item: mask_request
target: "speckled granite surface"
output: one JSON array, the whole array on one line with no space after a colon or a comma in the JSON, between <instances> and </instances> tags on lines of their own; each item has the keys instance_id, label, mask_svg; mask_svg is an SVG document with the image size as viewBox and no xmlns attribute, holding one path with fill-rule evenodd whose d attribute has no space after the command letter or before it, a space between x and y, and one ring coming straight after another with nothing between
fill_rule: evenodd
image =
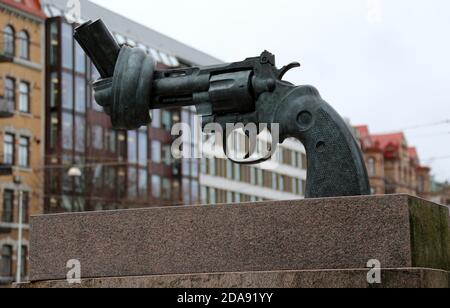
<instances>
[{"instance_id":1,"label":"speckled granite surface","mask_svg":"<svg viewBox=\"0 0 450 308\"><path fill-rule=\"evenodd\" d=\"M285 277L286 270L295 271L325 269L344 269L365 268L369 259L379 259L383 268L429 268L449 271L449 241L448 208L404 195L359 197L254 203L229 205L159 208L106 212L54 215L34 217L31 222L32 234L30 252L31 281L64 280L68 271L66 264L68 260L75 259L81 262L81 274L83 279L96 278L207 273L280 272ZM146 282L154 278L144 278Z\"/></svg>"}]
</instances>

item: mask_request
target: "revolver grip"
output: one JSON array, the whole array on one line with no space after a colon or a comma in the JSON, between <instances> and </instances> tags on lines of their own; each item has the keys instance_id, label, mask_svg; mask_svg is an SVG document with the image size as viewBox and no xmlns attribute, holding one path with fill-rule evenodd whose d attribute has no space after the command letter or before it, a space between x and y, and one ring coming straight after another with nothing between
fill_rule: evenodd
<instances>
[{"instance_id":1,"label":"revolver grip","mask_svg":"<svg viewBox=\"0 0 450 308\"><path fill-rule=\"evenodd\" d=\"M317 198L347 196L370 195L370 186L364 159L360 148L350 129L340 115L328 104L321 98L319 93L314 87L308 86L295 87L284 97L275 115L275 122L280 123L281 140L292 137L302 142L306 150L307 160L307 173L306 198Z\"/></svg>"}]
</instances>

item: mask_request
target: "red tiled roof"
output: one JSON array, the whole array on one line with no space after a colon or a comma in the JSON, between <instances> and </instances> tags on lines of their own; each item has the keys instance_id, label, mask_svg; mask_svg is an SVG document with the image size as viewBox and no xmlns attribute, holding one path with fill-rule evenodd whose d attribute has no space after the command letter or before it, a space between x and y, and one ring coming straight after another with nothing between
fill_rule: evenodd
<instances>
[{"instance_id":1,"label":"red tiled roof","mask_svg":"<svg viewBox=\"0 0 450 308\"><path fill-rule=\"evenodd\" d=\"M398 149L401 145L406 139L404 133L395 133L393 134L373 135L371 137L373 141L379 148L384 149L389 146L392 146Z\"/></svg>"},{"instance_id":2,"label":"red tiled roof","mask_svg":"<svg viewBox=\"0 0 450 308\"><path fill-rule=\"evenodd\" d=\"M42 10L40 2L40 0L0 0L0 2L9 6L16 9L40 18L44 19L47 17L46 16Z\"/></svg>"},{"instance_id":3,"label":"red tiled roof","mask_svg":"<svg viewBox=\"0 0 450 308\"><path fill-rule=\"evenodd\" d=\"M411 159L418 159L418 153L416 148L414 147L412 147L408 149L408 152Z\"/></svg>"}]
</instances>

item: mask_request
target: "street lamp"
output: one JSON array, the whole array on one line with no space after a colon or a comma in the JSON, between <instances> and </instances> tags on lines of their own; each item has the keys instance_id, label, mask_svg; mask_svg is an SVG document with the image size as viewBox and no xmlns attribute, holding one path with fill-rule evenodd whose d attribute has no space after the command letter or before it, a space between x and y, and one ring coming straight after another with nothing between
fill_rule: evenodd
<instances>
[{"instance_id":1,"label":"street lamp","mask_svg":"<svg viewBox=\"0 0 450 308\"><path fill-rule=\"evenodd\" d=\"M68 176L72 178L78 178L82 176L82 170L81 172L80 168L73 166L75 167L70 168L68 172Z\"/></svg>"}]
</instances>

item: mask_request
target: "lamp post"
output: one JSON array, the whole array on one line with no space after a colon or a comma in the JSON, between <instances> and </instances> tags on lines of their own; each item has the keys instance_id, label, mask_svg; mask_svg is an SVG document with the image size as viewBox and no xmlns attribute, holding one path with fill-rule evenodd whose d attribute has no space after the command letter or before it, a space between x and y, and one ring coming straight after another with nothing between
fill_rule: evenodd
<instances>
[{"instance_id":1,"label":"lamp post","mask_svg":"<svg viewBox=\"0 0 450 308\"><path fill-rule=\"evenodd\" d=\"M17 263L16 268L16 283L20 285L22 278L22 256L23 234L23 192L21 189L19 192L19 215L18 220L19 218L18 227L18 246L16 259Z\"/></svg>"},{"instance_id":2,"label":"lamp post","mask_svg":"<svg viewBox=\"0 0 450 308\"><path fill-rule=\"evenodd\" d=\"M76 183L75 179L83 177L82 176L82 171L76 166L74 166L69 169L68 173L67 173L69 177L74 179L74 184L76 187ZM72 196L72 200L71 211L73 211L73 208L75 204L75 191L73 191Z\"/></svg>"}]
</instances>

